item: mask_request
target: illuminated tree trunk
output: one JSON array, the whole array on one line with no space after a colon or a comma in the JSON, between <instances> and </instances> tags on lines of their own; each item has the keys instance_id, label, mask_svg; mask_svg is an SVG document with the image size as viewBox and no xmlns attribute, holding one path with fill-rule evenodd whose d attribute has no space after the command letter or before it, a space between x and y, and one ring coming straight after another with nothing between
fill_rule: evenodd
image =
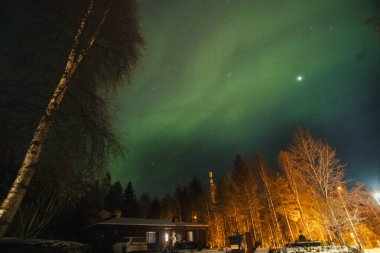
<instances>
[{"instance_id":1,"label":"illuminated tree trunk","mask_svg":"<svg viewBox=\"0 0 380 253\"><path fill-rule=\"evenodd\" d=\"M251 206L252 206L246 186L244 186L245 196L246 200L246 204L248 208L250 222L251 224L254 238L255 240L259 239L257 237L257 229L254 223L252 211Z\"/></svg>"},{"instance_id":2,"label":"illuminated tree trunk","mask_svg":"<svg viewBox=\"0 0 380 253\"><path fill-rule=\"evenodd\" d=\"M322 241L326 241L325 237L323 233L320 225L318 223L318 232L319 230L320 237Z\"/></svg>"},{"instance_id":3,"label":"illuminated tree trunk","mask_svg":"<svg viewBox=\"0 0 380 253\"><path fill-rule=\"evenodd\" d=\"M226 211L224 216L225 218L225 227L226 235L233 234L234 230L233 232L233 227L231 215L228 213Z\"/></svg>"},{"instance_id":4,"label":"illuminated tree trunk","mask_svg":"<svg viewBox=\"0 0 380 253\"><path fill-rule=\"evenodd\" d=\"M237 215L237 211L235 202L233 202L234 215L235 225L235 231L239 233L240 232L239 229L239 225Z\"/></svg>"},{"instance_id":5,"label":"illuminated tree trunk","mask_svg":"<svg viewBox=\"0 0 380 253\"><path fill-rule=\"evenodd\" d=\"M89 50L93 45L110 9L106 10L95 31L84 44L85 46L81 51L79 48L80 40L88 18L93 9L94 0L92 0L75 34L74 41L67 60L64 71L56 87L45 111L36 128L31 142L15 180L10 190L1 205L0 210L0 237L3 237L16 214L26 193L26 191L30 184L37 167L39 163L42 152L46 144L48 138L48 134L68 86L70 80L78 66L87 54Z\"/></svg>"},{"instance_id":6,"label":"illuminated tree trunk","mask_svg":"<svg viewBox=\"0 0 380 253\"><path fill-rule=\"evenodd\" d=\"M275 234L272 227L273 225L271 221L272 221L272 216L270 215L268 223L269 223L269 224L268 228L269 226L270 236L270 241L268 246L271 247L272 247L274 243L276 246L278 239L276 233Z\"/></svg>"},{"instance_id":7,"label":"illuminated tree trunk","mask_svg":"<svg viewBox=\"0 0 380 253\"><path fill-rule=\"evenodd\" d=\"M229 216L227 212L223 211L223 216L222 216L224 225L225 245L227 244L227 236L231 234L232 231L230 222Z\"/></svg>"},{"instance_id":8,"label":"illuminated tree trunk","mask_svg":"<svg viewBox=\"0 0 380 253\"><path fill-rule=\"evenodd\" d=\"M211 240L210 239L211 244L211 248L213 248L215 240L213 236L213 223L212 225L210 214L208 205L208 201L206 199L206 208L207 212L208 222L210 228L209 232L210 230L210 234Z\"/></svg>"},{"instance_id":9,"label":"illuminated tree trunk","mask_svg":"<svg viewBox=\"0 0 380 253\"><path fill-rule=\"evenodd\" d=\"M332 211L331 206L328 200L327 201L327 207L333 220L334 224L333 229L334 227L334 232L338 239L341 245L346 245L346 243L342 235L342 234L337 225L338 223L335 215L333 209Z\"/></svg>"},{"instance_id":10,"label":"illuminated tree trunk","mask_svg":"<svg viewBox=\"0 0 380 253\"><path fill-rule=\"evenodd\" d=\"M284 170L288 183L293 194L296 200L296 202L300 212L301 221L303 226L307 233L310 239L312 240L312 236L309 228L308 223L305 219L304 211L303 210L298 192L297 186L295 182L293 174L290 167L288 156L287 152L280 152L280 161Z\"/></svg>"},{"instance_id":11,"label":"illuminated tree trunk","mask_svg":"<svg viewBox=\"0 0 380 253\"><path fill-rule=\"evenodd\" d=\"M329 219L332 229L338 238L341 244L345 246L345 242L343 238L334 212L334 208L331 202L331 194L336 191L338 185L342 185L344 178L344 166L342 165L337 157L335 149L331 147L324 141L314 139L309 132L298 130L294 136L294 143L290 148L290 154L292 162L297 169L302 173L300 178L319 198L326 210L325 214Z\"/></svg>"},{"instance_id":12,"label":"illuminated tree trunk","mask_svg":"<svg viewBox=\"0 0 380 253\"><path fill-rule=\"evenodd\" d=\"M221 221L219 220L223 219L222 217L218 218L219 217L215 216L216 228L216 232L218 240L217 243L217 247L220 247L222 244L224 237L225 236L221 235L220 223ZM223 223L223 220L222 221Z\"/></svg>"},{"instance_id":13,"label":"illuminated tree trunk","mask_svg":"<svg viewBox=\"0 0 380 253\"><path fill-rule=\"evenodd\" d=\"M257 215L259 215L259 211L257 209L257 205L258 205L256 197L254 197L253 200L253 206L254 210L252 211L257 214L254 220L256 223L257 221L258 235L258 239L263 242L263 235L262 230L261 223ZM253 188L251 188L251 195L254 196L255 196L257 195L256 194L253 190Z\"/></svg>"},{"instance_id":14,"label":"illuminated tree trunk","mask_svg":"<svg viewBox=\"0 0 380 253\"><path fill-rule=\"evenodd\" d=\"M330 241L332 242L332 237L327 225L325 219L324 220L322 216L321 219L323 220L323 224L328 235ZM317 199L313 191L312 194L314 199L319 213L322 214L322 212Z\"/></svg>"},{"instance_id":15,"label":"illuminated tree trunk","mask_svg":"<svg viewBox=\"0 0 380 253\"><path fill-rule=\"evenodd\" d=\"M282 244L281 231L279 223L275 209L272 198L267 178L265 174L263 166L260 161L259 169L265 187L267 198L267 199L269 206L269 210L275 227L273 232L276 237L277 241L277 245L278 243L280 246L281 242Z\"/></svg>"},{"instance_id":16,"label":"illuminated tree trunk","mask_svg":"<svg viewBox=\"0 0 380 253\"><path fill-rule=\"evenodd\" d=\"M292 241L295 241L294 237L290 224L286 210L283 202L282 199L281 195L280 194L280 198L281 204L283 209L287 224L291 237Z\"/></svg>"}]
</instances>

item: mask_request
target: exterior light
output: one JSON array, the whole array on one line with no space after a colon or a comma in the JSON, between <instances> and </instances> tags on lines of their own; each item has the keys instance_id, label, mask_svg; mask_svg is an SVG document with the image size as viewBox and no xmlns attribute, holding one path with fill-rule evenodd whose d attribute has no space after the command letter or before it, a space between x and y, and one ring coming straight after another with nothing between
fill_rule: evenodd
<instances>
[{"instance_id":1,"label":"exterior light","mask_svg":"<svg viewBox=\"0 0 380 253\"><path fill-rule=\"evenodd\" d=\"M380 192L375 192L374 195L374 197L378 204L380 205Z\"/></svg>"},{"instance_id":2,"label":"exterior light","mask_svg":"<svg viewBox=\"0 0 380 253\"><path fill-rule=\"evenodd\" d=\"M339 190L342 190L342 187L340 186L336 188Z\"/></svg>"},{"instance_id":3,"label":"exterior light","mask_svg":"<svg viewBox=\"0 0 380 253\"><path fill-rule=\"evenodd\" d=\"M192 223L198 223L198 212L194 211L192 213L192 217L191 215L192 219Z\"/></svg>"}]
</instances>

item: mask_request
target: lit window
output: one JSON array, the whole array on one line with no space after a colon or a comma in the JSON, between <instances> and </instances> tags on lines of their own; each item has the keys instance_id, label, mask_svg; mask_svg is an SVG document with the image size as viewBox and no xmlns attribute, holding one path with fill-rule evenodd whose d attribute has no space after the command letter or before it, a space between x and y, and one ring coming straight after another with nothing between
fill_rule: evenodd
<instances>
[{"instance_id":1,"label":"lit window","mask_svg":"<svg viewBox=\"0 0 380 253\"><path fill-rule=\"evenodd\" d=\"M156 243L156 232L146 232L146 241L148 244L152 244Z\"/></svg>"},{"instance_id":2,"label":"lit window","mask_svg":"<svg viewBox=\"0 0 380 253\"><path fill-rule=\"evenodd\" d=\"M168 242L169 240L169 234L167 233L165 233L165 242Z\"/></svg>"},{"instance_id":3,"label":"lit window","mask_svg":"<svg viewBox=\"0 0 380 253\"><path fill-rule=\"evenodd\" d=\"M187 240L191 242L194 241L193 235L193 231L188 231L187 234Z\"/></svg>"}]
</instances>

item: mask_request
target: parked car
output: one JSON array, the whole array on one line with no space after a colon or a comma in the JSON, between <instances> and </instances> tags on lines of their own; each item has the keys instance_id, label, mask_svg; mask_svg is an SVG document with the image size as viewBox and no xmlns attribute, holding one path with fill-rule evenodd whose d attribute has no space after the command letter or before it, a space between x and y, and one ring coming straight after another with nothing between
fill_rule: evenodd
<instances>
[{"instance_id":1,"label":"parked car","mask_svg":"<svg viewBox=\"0 0 380 253\"><path fill-rule=\"evenodd\" d=\"M116 253L142 252L146 252L148 248L148 246L145 240L145 238L141 237L123 237L114 244L113 245L113 252Z\"/></svg>"}]
</instances>

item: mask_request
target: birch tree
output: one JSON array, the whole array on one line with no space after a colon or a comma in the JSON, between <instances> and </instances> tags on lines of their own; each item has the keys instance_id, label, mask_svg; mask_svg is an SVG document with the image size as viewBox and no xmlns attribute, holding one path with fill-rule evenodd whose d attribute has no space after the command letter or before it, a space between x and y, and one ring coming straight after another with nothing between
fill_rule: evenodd
<instances>
[{"instance_id":1,"label":"birch tree","mask_svg":"<svg viewBox=\"0 0 380 253\"><path fill-rule=\"evenodd\" d=\"M234 193L236 198L240 199L240 211L243 215L245 220L247 231L251 231L255 240L262 240L259 230L259 220L258 222L259 207L257 206L258 202L257 190L258 184L257 180L254 178L252 166L247 163L242 156L238 155L235 159L234 164L234 169L232 174L233 184Z\"/></svg>"},{"instance_id":2,"label":"birch tree","mask_svg":"<svg viewBox=\"0 0 380 253\"><path fill-rule=\"evenodd\" d=\"M217 245L224 244L225 246L227 236L231 235L238 232L236 212L235 213L236 208L236 204L234 203L233 188L231 183L232 181L232 177L230 173L225 172L222 177L217 183L216 187L217 191L216 198L217 201L215 213L215 221L216 225L215 230L213 234L218 236L216 241Z\"/></svg>"},{"instance_id":3,"label":"birch tree","mask_svg":"<svg viewBox=\"0 0 380 253\"><path fill-rule=\"evenodd\" d=\"M336 192L338 186L343 185L344 179L344 167L340 162L337 156L335 149L329 146L326 142L319 140L315 140L308 131L298 130L294 135L293 143L290 148L289 158L291 159L294 166L302 175L302 179L319 198L321 201L332 229L341 244L345 244L342 234L338 226L338 221L334 213L333 196Z\"/></svg>"},{"instance_id":4,"label":"birch tree","mask_svg":"<svg viewBox=\"0 0 380 253\"><path fill-rule=\"evenodd\" d=\"M256 161L257 163L257 167L260 174L262 180L265 193L266 199L268 205L268 209L270 217L271 223L273 226L271 229L272 232L274 237L275 245L277 247L283 244L283 236L282 231L280 227L280 223L276 212L276 208L274 204L272 193L270 185L270 179L269 181L267 170L264 163L263 159L259 156L257 156Z\"/></svg>"},{"instance_id":5,"label":"birch tree","mask_svg":"<svg viewBox=\"0 0 380 253\"><path fill-rule=\"evenodd\" d=\"M374 199L370 190L361 183L356 183L352 188L342 185L339 191L339 198L337 198L337 205L336 209L341 218L339 221L342 228L347 234L346 241L351 241L351 243L356 245L370 247L370 245L375 245L376 240L374 240L375 234L378 234L380 218L379 215L379 207Z\"/></svg>"},{"instance_id":6,"label":"birch tree","mask_svg":"<svg viewBox=\"0 0 380 253\"><path fill-rule=\"evenodd\" d=\"M294 226L293 222L294 218L298 216L297 204L296 206L294 195L291 194L289 187L284 177L277 173L271 177L271 190L274 204L276 208L275 210L279 217L281 228L281 230L285 231L284 236L288 235L288 241L295 241L295 237L293 232L297 231Z\"/></svg>"},{"instance_id":7,"label":"birch tree","mask_svg":"<svg viewBox=\"0 0 380 253\"><path fill-rule=\"evenodd\" d=\"M52 3L41 1L30 6L37 6L43 9L44 4L49 5L50 9L59 13L67 11L63 16L71 17L67 23L63 22L66 29L60 30L62 23L40 23L39 26L46 27L47 31L54 31L51 43L60 46L62 51L66 51L66 59L48 63L55 66L61 66L61 73L44 113L38 123L15 180L0 208L0 237L4 235L13 219L23 199L41 160L42 153L47 143L49 133L54 125L64 97L69 92L75 93L75 87L69 88L72 83L80 83L85 80L89 85L90 90L95 97L107 90L111 89L124 77L129 77L130 73L138 58L138 49L142 43L134 13L136 4L132 1L117 0L111 1L100 0L96 1L92 0L83 2L71 1L59 1ZM62 50L68 41L60 37L72 33L71 46L64 50ZM82 18L75 20L75 14L82 10ZM8 71L14 75L20 69L16 63L15 71ZM119 29L120 33L115 33L115 27L125 26ZM44 72L39 70L39 77L44 76ZM59 16L52 12L49 17ZM19 39L18 43L29 43ZM52 57L50 54L45 57ZM45 31L48 37L49 33ZM38 41L38 37L34 38Z\"/></svg>"},{"instance_id":8,"label":"birch tree","mask_svg":"<svg viewBox=\"0 0 380 253\"><path fill-rule=\"evenodd\" d=\"M312 239L309 226L307 220L306 220L303 206L301 203L301 197L299 191L299 183L297 183L296 174L289 160L289 155L287 152L281 151L278 157L280 165L284 172L290 189L292 193L293 194L299 210L301 223L302 223L303 230L306 231L310 239Z\"/></svg>"}]
</instances>

